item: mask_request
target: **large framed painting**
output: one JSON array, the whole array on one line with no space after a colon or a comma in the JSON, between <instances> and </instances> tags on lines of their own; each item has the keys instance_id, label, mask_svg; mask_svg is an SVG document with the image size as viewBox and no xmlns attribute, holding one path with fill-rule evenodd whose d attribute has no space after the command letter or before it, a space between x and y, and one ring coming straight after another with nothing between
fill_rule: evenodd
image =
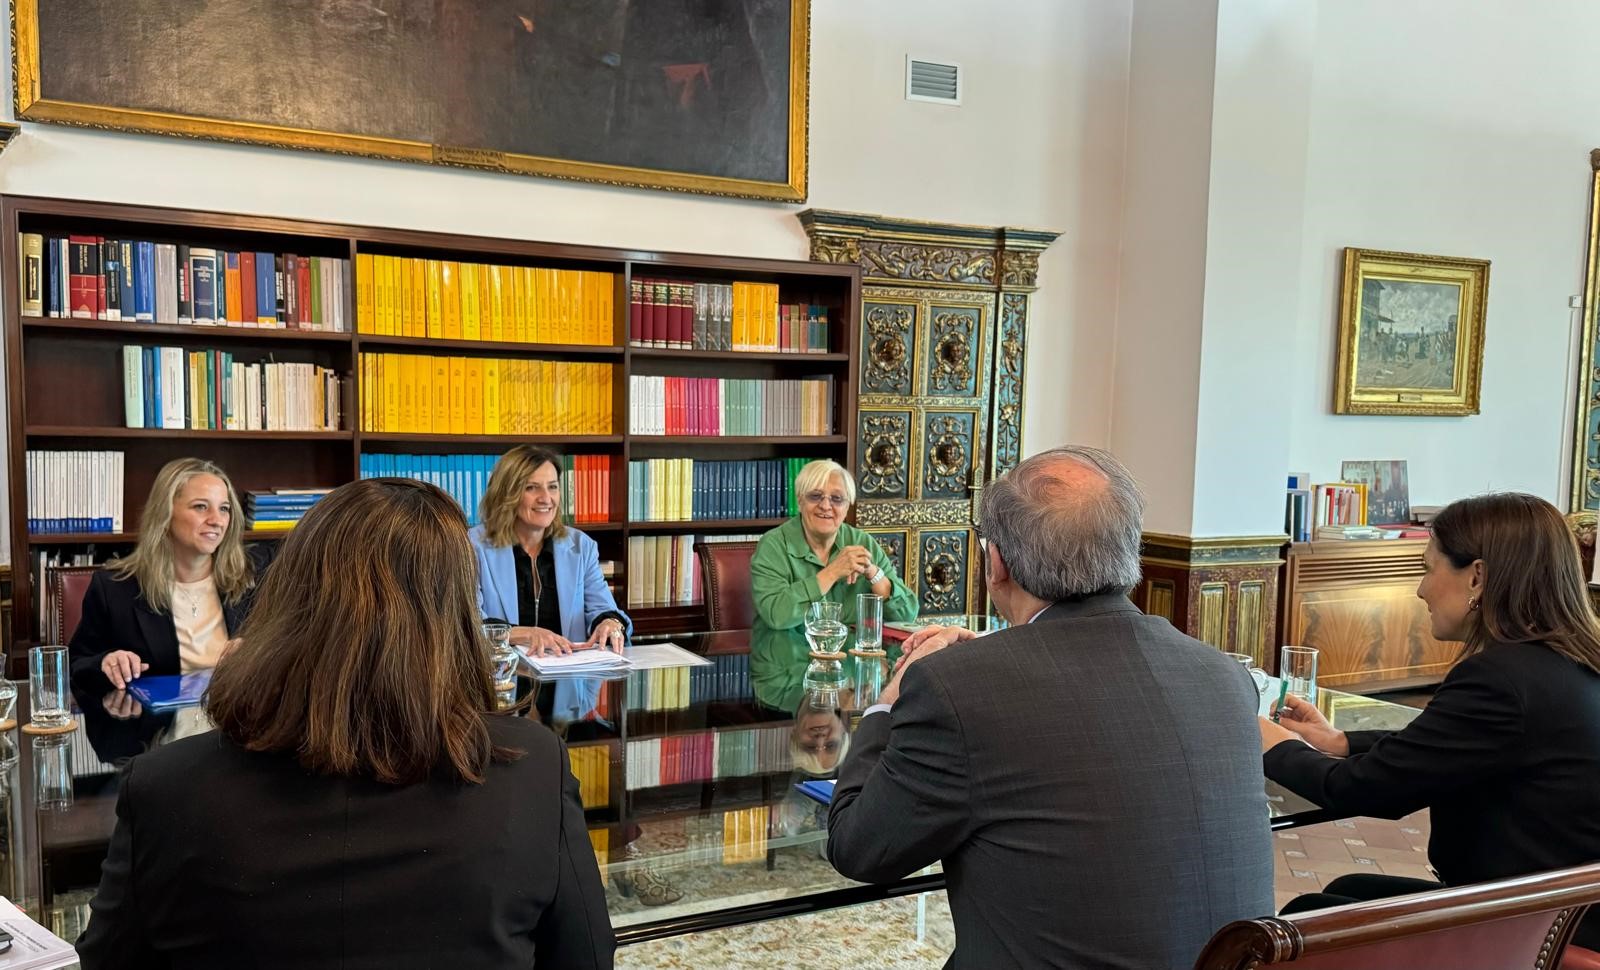
<instances>
[{"instance_id":1,"label":"large framed painting","mask_svg":"<svg viewBox=\"0 0 1600 970\"><path fill-rule=\"evenodd\" d=\"M1483 260L1345 248L1334 411L1340 414L1419 415L1471 415L1479 412L1485 309L1490 263Z\"/></svg>"},{"instance_id":2,"label":"large framed painting","mask_svg":"<svg viewBox=\"0 0 1600 970\"><path fill-rule=\"evenodd\" d=\"M809 0L13 0L16 113L20 119L280 146L663 189L795 201L806 196Z\"/></svg>"}]
</instances>

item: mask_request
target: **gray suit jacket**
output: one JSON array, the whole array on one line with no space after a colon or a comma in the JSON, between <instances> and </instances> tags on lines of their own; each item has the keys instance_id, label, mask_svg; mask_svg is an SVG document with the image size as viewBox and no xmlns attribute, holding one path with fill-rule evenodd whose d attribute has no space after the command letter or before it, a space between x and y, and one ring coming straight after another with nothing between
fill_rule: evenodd
<instances>
[{"instance_id":1,"label":"gray suit jacket","mask_svg":"<svg viewBox=\"0 0 1600 970\"><path fill-rule=\"evenodd\" d=\"M1054 605L1032 623L948 648L911 666L893 711L863 718L840 774L829 818L829 859L845 876L873 883L896 880L942 859L958 940L950 968L1069 967L1188 968L1215 930L1236 919L1270 915L1274 908L1271 844L1253 684L1240 665L1116 595Z\"/></svg>"}]
</instances>

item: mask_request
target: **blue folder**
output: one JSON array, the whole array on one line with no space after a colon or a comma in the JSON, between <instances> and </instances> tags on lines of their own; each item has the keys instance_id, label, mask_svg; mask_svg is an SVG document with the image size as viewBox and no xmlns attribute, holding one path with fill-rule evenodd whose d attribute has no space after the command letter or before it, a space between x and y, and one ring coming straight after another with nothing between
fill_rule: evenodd
<instances>
[{"instance_id":1,"label":"blue folder","mask_svg":"<svg viewBox=\"0 0 1600 970\"><path fill-rule=\"evenodd\" d=\"M198 706L211 678L212 671L208 669L185 675L144 676L130 683L127 690L146 708L155 712L160 712Z\"/></svg>"},{"instance_id":2,"label":"blue folder","mask_svg":"<svg viewBox=\"0 0 1600 970\"><path fill-rule=\"evenodd\" d=\"M824 805L831 804L835 786L835 780L811 780L796 784L796 788L804 795Z\"/></svg>"}]
</instances>

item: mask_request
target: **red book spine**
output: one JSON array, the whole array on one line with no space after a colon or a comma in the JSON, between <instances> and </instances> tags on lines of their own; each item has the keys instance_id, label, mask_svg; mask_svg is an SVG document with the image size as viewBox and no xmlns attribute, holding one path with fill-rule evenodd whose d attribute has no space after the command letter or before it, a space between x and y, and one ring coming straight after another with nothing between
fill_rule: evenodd
<instances>
[{"instance_id":1,"label":"red book spine","mask_svg":"<svg viewBox=\"0 0 1600 970\"><path fill-rule=\"evenodd\" d=\"M673 283L672 288L671 327L671 346L680 349L689 349L692 326L692 283Z\"/></svg>"},{"instance_id":2,"label":"red book spine","mask_svg":"<svg viewBox=\"0 0 1600 970\"><path fill-rule=\"evenodd\" d=\"M635 277L630 280L629 316L629 343L634 346L645 346L643 293L645 282L639 278Z\"/></svg>"},{"instance_id":3,"label":"red book spine","mask_svg":"<svg viewBox=\"0 0 1600 970\"><path fill-rule=\"evenodd\" d=\"M242 305L239 315L240 320L247 326L256 326L258 318L256 296L256 270L255 253L251 251L244 251L239 254L241 298Z\"/></svg>"},{"instance_id":4,"label":"red book spine","mask_svg":"<svg viewBox=\"0 0 1600 970\"><path fill-rule=\"evenodd\" d=\"M95 279L98 275L98 244L94 236L69 236L69 265L70 317L94 319L97 315Z\"/></svg>"},{"instance_id":5,"label":"red book spine","mask_svg":"<svg viewBox=\"0 0 1600 970\"><path fill-rule=\"evenodd\" d=\"M312 291L310 276L310 259L306 257L301 257L298 262L297 268L298 278L298 296L297 303L299 310L299 317L304 329L313 329L312 325L313 315L310 303Z\"/></svg>"},{"instance_id":6,"label":"red book spine","mask_svg":"<svg viewBox=\"0 0 1600 970\"><path fill-rule=\"evenodd\" d=\"M652 281L652 299L650 305L649 333L652 348L665 348L669 346L668 315L670 309L669 284L663 280Z\"/></svg>"}]
</instances>

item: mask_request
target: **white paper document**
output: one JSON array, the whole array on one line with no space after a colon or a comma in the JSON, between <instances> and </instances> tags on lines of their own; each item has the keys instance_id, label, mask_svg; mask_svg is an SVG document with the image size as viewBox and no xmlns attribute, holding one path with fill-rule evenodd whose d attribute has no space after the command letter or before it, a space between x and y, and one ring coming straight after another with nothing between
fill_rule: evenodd
<instances>
[{"instance_id":1,"label":"white paper document","mask_svg":"<svg viewBox=\"0 0 1600 970\"><path fill-rule=\"evenodd\" d=\"M54 935L30 918L7 899L0 897L0 928L11 934L11 948L0 955L0 970L52 970L73 965L77 962L77 955L72 945Z\"/></svg>"},{"instance_id":2,"label":"white paper document","mask_svg":"<svg viewBox=\"0 0 1600 970\"><path fill-rule=\"evenodd\" d=\"M638 670L677 667L712 666L711 661L671 643L653 643L632 646L625 649L624 653L631 663L631 669Z\"/></svg>"},{"instance_id":3,"label":"white paper document","mask_svg":"<svg viewBox=\"0 0 1600 970\"><path fill-rule=\"evenodd\" d=\"M594 649L587 649L564 655L552 655L537 657L523 654L523 660L532 670L541 675L566 674L600 674L626 672L632 669L632 664L626 656L609 651Z\"/></svg>"}]
</instances>

